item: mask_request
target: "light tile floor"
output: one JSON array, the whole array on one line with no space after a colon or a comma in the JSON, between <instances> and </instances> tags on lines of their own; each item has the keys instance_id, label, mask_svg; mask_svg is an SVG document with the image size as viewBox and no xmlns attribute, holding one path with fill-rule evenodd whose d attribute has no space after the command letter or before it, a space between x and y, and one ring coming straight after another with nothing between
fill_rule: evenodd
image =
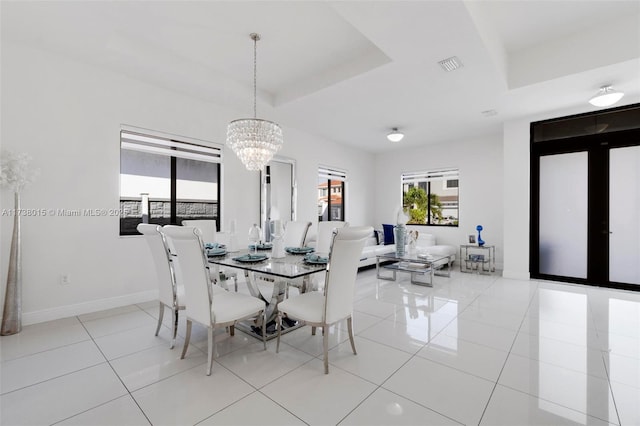
<instances>
[{"instance_id":1,"label":"light tile floor","mask_svg":"<svg viewBox=\"0 0 640 426\"><path fill-rule=\"evenodd\" d=\"M306 326L283 336L280 354L275 354L275 340L269 341L266 353L257 340L239 331L232 337L220 332L213 375L205 376L206 331L195 325L186 360L179 360L183 340L180 335L175 349L169 350L169 314L159 337L153 337L157 315L157 301L24 327L20 334L0 338L0 425L53 424L78 425L445 425L533 425L640 424L640 293L539 281L522 281L452 272L452 278L436 277L433 289L409 284L408 276L400 274L397 282L378 281L372 269L358 274L354 320L358 356L352 355L345 325L330 328L330 375L323 375L321 332L314 337ZM185 321L180 319L179 334L184 335Z\"/></svg>"}]
</instances>

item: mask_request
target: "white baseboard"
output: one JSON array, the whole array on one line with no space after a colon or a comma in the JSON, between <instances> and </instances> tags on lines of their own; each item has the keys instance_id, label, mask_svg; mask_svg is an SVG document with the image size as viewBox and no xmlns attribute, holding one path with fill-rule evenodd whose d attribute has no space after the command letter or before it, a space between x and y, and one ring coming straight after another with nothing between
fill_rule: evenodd
<instances>
[{"instance_id":1,"label":"white baseboard","mask_svg":"<svg viewBox=\"0 0 640 426\"><path fill-rule=\"evenodd\" d=\"M521 272L515 271L503 270L502 277L505 278L521 280L530 280L530 273L528 272Z\"/></svg>"},{"instance_id":2,"label":"white baseboard","mask_svg":"<svg viewBox=\"0 0 640 426\"><path fill-rule=\"evenodd\" d=\"M23 312L22 319L23 326L84 314L115 308L132 304L141 303L158 299L158 291L156 290L142 292L115 297L90 301L77 304L57 307L38 311L28 312Z\"/></svg>"}]
</instances>

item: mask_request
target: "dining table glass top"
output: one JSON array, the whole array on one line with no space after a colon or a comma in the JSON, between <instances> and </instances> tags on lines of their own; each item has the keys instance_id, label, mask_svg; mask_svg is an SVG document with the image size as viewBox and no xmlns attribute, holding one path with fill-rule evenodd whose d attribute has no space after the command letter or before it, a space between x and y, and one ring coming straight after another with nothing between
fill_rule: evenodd
<instances>
[{"instance_id":1,"label":"dining table glass top","mask_svg":"<svg viewBox=\"0 0 640 426\"><path fill-rule=\"evenodd\" d=\"M322 271L326 269L327 264L315 264L305 262L304 255L292 254L288 254L281 258L272 258L270 252L258 251L258 254L266 254L266 260L251 262L241 262L233 259L249 254L250 250L246 249L232 253L228 253L223 256L208 257L209 263L270 275L283 278L292 279L302 277Z\"/></svg>"}]
</instances>

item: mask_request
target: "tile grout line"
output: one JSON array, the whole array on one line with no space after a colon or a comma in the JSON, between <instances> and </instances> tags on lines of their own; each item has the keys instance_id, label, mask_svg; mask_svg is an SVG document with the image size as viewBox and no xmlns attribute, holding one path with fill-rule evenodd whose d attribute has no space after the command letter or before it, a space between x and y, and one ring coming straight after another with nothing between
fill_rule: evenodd
<instances>
[{"instance_id":1,"label":"tile grout line","mask_svg":"<svg viewBox=\"0 0 640 426\"><path fill-rule=\"evenodd\" d=\"M11 395L9 394L27 389L33 386L41 385L41 384L49 382L49 381L56 380L61 378L78 372L87 370L103 364L101 361L100 363L83 367L77 370L72 371L62 374L58 376L49 378L44 380L21 387L2 394L0 395L2 396Z\"/></svg>"},{"instance_id":2,"label":"tile grout line","mask_svg":"<svg viewBox=\"0 0 640 426\"><path fill-rule=\"evenodd\" d=\"M10 362L36 355L43 354L43 353L71 346L91 340L90 336L85 339L75 342L64 344L46 349L37 351L32 353L25 354L17 357L5 360L0 361L0 365L7 362Z\"/></svg>"},{"instance_id":3,"label":"tile grout line","mask_svg":"<svg viewBox=\"0 0 640 426\"><path fill-rule=\"evenodd\" d=\"M478 422L478 425L480 425L485 415L499 382L500 378L503 373L510 356L512 352L513 347L522 327L522 325L527 317L527 313L529 310L538 291L538 286L536 283L536 289L530 298L529 303L521 321L518 329L516 333L509 349L508 354L500 371L496 379L492 390Z\"/></svg>"},{"instance_id":4,"label":"tile grout line","mask_svg":"<svg viewBox=\"0 0 640 426\"><path fill-rule=\"evenodd\" d=\"M458 314L454 317L438 332L426 343L422 344L420 349L414 353L407 352L389 345L369 339L360 335L356 335L358 339L362 338L364 340L376 343L408 354L409 358L396 369L379 385L364 378L355 373L345 370L340 367L333 364L332 367L345 372L362 380L373 384L375 388L358 403L351 406L350 411L335 424L341 424L345 423L346 419L350 416L378 391L382 388L386 391L394 394L406 399L411 402L432 412L436 413L445 417L450 418L429 407L415 401L402 395L384 388L384 384L388 382L402 368L406 366L409 362L415 359L425 359L419 355L418 354L421 350L429 346L434 339L439 336L444 335L444 329L456 319L462 313L468 311L472 306L470 305L491 290L496 283L497 278L489 287L483 289L482 292L474 296L473 301L463 306ZM531 294L527 308L521 320L517 331L515 331L515 336L510 347L506 352L507 356L502 366L492 389L486 404L485 405L478 423L482 423L488 409L495 395L499 381L506 367L506 365L510 357L523 356L513 352L513 349L518 338L520 336L527 333L523 330L523 326L527 318L531 318L529 315L531 308L534 307L537 297L541 289L536 281L531 281L531 284L536 288ZM261 395L266 397L275 404L301 421L306 424L303 420L290 411L284 406L275 401L263 392L264 387L294 371L316 360L322 360L322 354L318 355L314 355L304 351L300 351L312 357L300 365L276 378L259 388L250 384L228 368L218 362L216 364L228 371L233 375L237 377L242 381L246 383L254 389L253 392L250 392L244 396L229 404L202 420L198 421L198 424L234 405L248 397L256 393L260 393ZM137 400L133 397L132 393L144 388L168 379L189 370L201 367L201 364L196 365L180 372L172 374L162 379L141 387L132 391L130 391L118 374L110 362L120 358L120 357L110 360L109 361L96 342L96 338L98 340L104 336L94 338L87 329L84 322L81 321L76 317L89 337L85 340L64 345L57 348L53 348L38 352L37 353L42 353L50 350L85 342L91 339L107 363L123 385L129 395L134 401L149 423L150 421L146 414L142 409ZM566 406L552 400L548 400L532 394L501 384L501 386L528 397L550 402L573 412L584 414L594 419L599 419L599 417L581 412L580 410ZM604 350L599 348L600 356L595 358L604 364L606 378L604 378L608 383L609 391L613 397L613 393L610 371L607 368L606 360ZM125 396L125 394L120 395L120 396L77 413L65 419L57 420L56 423L64 421L107 404ZM98 364L82 368L72 372L63 374L57 377L48 379L41 382L20 388L24 389L31 386L72 374L95 367L102 364L102 361ZM458 369L427 358L426 359L427 360L459 371L469 375L474 376L473 374ZM613 398L613 402L616 412L618 424L621 422L617 401ZM374 317L380 320L375 324L377 324L390 318L395 314L391 314L384 318ZM596 329L596 338L602 335L604 340L604 334L607 331L601 331ZM225 356L237 351L242 350L242 346L241 346L225 354ZM145 311L147 315L151 316L153 318L151 311L146 311L135 304L140 310ZM338 342L335 346L331 348L332 350L346 342ZM299 351L301 350L290 344L283 342L285 345L290 346ZM375 326L374 324L360 331L363 332ZM121 332L115 332L106 336L110 336ZM202 349L194 346L198 351L202 352ZM594 310L590 300L590 309ZM123 314L135 312L137 311L124 312ZM168 327L163 323L163 329ZM362 314L370 315L366 311ZM36 353L32 354L24 355L26 356L34 355ZM19 389L6 393L9 394ZM500 288L499 284L496 288L496 290ZM490 326L495 326L491 324L486 324ZM135 327L137 328L141 328L145 326ZM480 346L485 346L491 348L490 346L482 345ZM487 380L479 376L476 376L485 380ZM595 375L602 380L603 378ZM117 315L111 315L107 318ZM102 318L97 318L94 320L98 320ZM141 352L139 350L133 353ZM458 422L452 418L451 420ZM537 361L542 363L542 361L537 360ZM19 359L20 357L13 359Z\"/></svg>"},{"instance_id":5,"label":"tile grout line","mask_svg":"<svg viewBox=\"0 0 640 426\"><path fill-rule=\"evenodd\" d=\"M214 359L214 363L218 364L222 368L226 370L231 374L254 389L254 391L231 403L201 420L196 423L196 425L234 405L240 401L257 392L266 397L275 403L289 413L303 422L308 425L309 424L305 422L296 415L283 406L272 399L260 390L277 380L296 370L317 358L312 355L298 349L288 344L294 349L313 357L292 370L281 375L268 382L259 388L250 383L245 379L237 374L229 368ZM224 355L225 356L244 348L241 347ZM198 365L192 368L200 367ZM251 343L247 344L251 346Z\"/></svg>"},{"instance_id":6,"label":"tile grout line","mask_svg":"<svg viewBox=\"0 0 640 426\"><path fill-rule=\"evenodd\" d=\"M35 352L25 354L8 359L1 360L0 364L7 362L16 360L34 355L41 354L49 351L66 347L73 345L91 340L91 335L87 331L82 322L77 316L72 317L66 317L61 319L76 318L77 323L71 326L80 325L87 335L81 340L76 341L47 348L48 349L38 350ZM55 321L60 321L58 320L52 320ZM32 325L37 325L36 323Z\"/></svg>"},{"instance_id":7,"label":"tile grout line","mask_svg":"<svg viewBox=\"0 0 640 426\"><path fill-rule=\"evenodd\" d=\"M266 383L258 388L247 381L225 366L222 366L226 369L233 375L237 377L241 380L246 383L253 388L255 391L219 410L207 418L219 413L225 409L230 407L245 398L257 392L264 396L298 419L307 425L309 424L300 418L295 414L285 407L274 400L268 395L262 391L265 387L287 375L299 369L305 365L313 361L317 358L290 345L294 349L313 357L300 365L289 371L281 375ZM205 420L207 420L203 418L199 423Z\"/></svg>"},{"instance_id":8,"label":"tile grout line","mask_svg":"<svg viewBox=\"0 0 640 426\"><path fill-rule=\"evenodd\" d=\"M91 337L92 341L98 350L102 355L107 363L126 391L129 396L134 402L138 408L150 425L154 425L153 424L137 401L132 394L132 393L126 385L109 360L107 358L104 353L91 334L86 328L82 322L81 322L86 331ZM90 408L93 409L98 406ZM75 415L81 414L80 412ZM89 411L88 409L84 411Z\"/></svg>"},{"instance_id":9,"label":"tile grout line","mask_svg":"<svg viewBox=\"0 0 640 426\"><path fill-rule=\"evenodd\" d=\"M419 351L428 346L433 339L443 332L444 328L450 324L459 316L457 314L449 321L445 327L437 333L423 345L414 353L410 353L380 342L374 341L365 337L358 335L358 337L401 351L410 355L410 357L396 369L380 384L374 390L343 417L338 423L339 424L343 422L346 418L365 402L372 395L380 389L383 389L410 401L422 407L460 424L464 424L431 408L424 405L405 396L400 395L390 390L383 387L386 382L390 379L401 369L415 358L424 359L417 355ZM347 372L371 383L373 383L361 377L347 371ZM384 320L394 314L390 314L389 316L383 319ZM462 310L464 311L469 305L468 305ZM474 300L476 300L478 296L475 297Z\"/></svg>"},{"instance_id":10,"label":"tile grout line","mask_svg":"<svg viewBox=\"0 0 640 426\"><path fill-rule=\"evenodd\" d=\"M110 315L100 318L91 319L86 321L81 320L78 315L76 317L79 322L92 339L106 337L140 328L146 327L148 325L142 325L117 331L105 334L100 336L94 337L85 326L85 322L90 322L102 320L117 317L117 316L130 314L138 312L142 312L151 318L157 323L158 318L155 318L152 314L135 304L127 306L136 306L137 310L133 310L129 312L124 312L116 314ZM163 322L163 326L167 327Z\"/></svg>"},{"instance_id":11,"label":"tile grout line","mask_svg":"<svg viewBox=\"0 0 640 426\"><path fill-rule=\"evenodd\" d=\"M613 401L614 407L616 411L616 415L618 420L618 425L623 425L621 420L617 402L614 394L609 368L607 368L607 364L605 361L605 351L608 355L611 353L610 350L604 350L604 348L600 349L601 358L607 379L610 394ZM588 308L591 313L591 317L593 324L595 328L596 336L599 340L600 333L598 329L594 318L595 316L593 311L592 302L587 297L588 304Z\"/></svg>"},{"instance_id":12,"label":"tile grout line","mask_svg":"<svg viewBox=\"0 0 640 426\"><path fill-rule=\"evenodd\" d=\"M494 392L498 385L499 380L503 372L510 355L521 356L517 354L512 352L513 347L518 336L521 333L522 325L529 315L525 314L518 330L516 333L516 337L512 343L511 347L509 350L509 355L506 360L496 380L494 388L486 405L479 423L480 424L485 414ZM520 393L527 396L550 402L551 403L565 408L584 415L604 421L608 423L608 421L600 418L591 414L586 413L567 406L559 403L555 401L547 400L538 396L510 387L511 386L502 385L509 389ZM530 309L534 299L539 290L538 284L536 284L536 290L534 294L531 298L526 312L528 312ZM610 389L612 394L610 380L607 380ZM561 368L564 368L553 364L545 363L547 364ZM616 408L616 413L618 417L618 422L620 419ZM544 363L543 361L537 360L536 361ZM581 373L588 376L588 373ZM601 377L593 376L592 377L600 378ZM567 369L571 371L575 371L573 370ZM576 371L577 373L581 372ZM615 398L614 403L615 405Z\"/></svg>"}]
</instances>

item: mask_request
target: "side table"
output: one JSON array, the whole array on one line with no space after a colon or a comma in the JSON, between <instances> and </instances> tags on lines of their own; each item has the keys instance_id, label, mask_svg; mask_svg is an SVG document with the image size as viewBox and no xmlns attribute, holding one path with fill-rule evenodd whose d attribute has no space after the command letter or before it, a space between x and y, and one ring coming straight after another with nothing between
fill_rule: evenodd
<instances>
[{"instance_id":1,"label":"side table","mask_svg":"<svg viewBox=\"0 0 640 426\"><path fill-rule=\"evenodd\" d=\"M468 244L460 245L460 271L467 273L473 273L473 272L490 274L495 272L495 246L491 245L485 245L481 246Z\"/></svg>"}]
</instances>

